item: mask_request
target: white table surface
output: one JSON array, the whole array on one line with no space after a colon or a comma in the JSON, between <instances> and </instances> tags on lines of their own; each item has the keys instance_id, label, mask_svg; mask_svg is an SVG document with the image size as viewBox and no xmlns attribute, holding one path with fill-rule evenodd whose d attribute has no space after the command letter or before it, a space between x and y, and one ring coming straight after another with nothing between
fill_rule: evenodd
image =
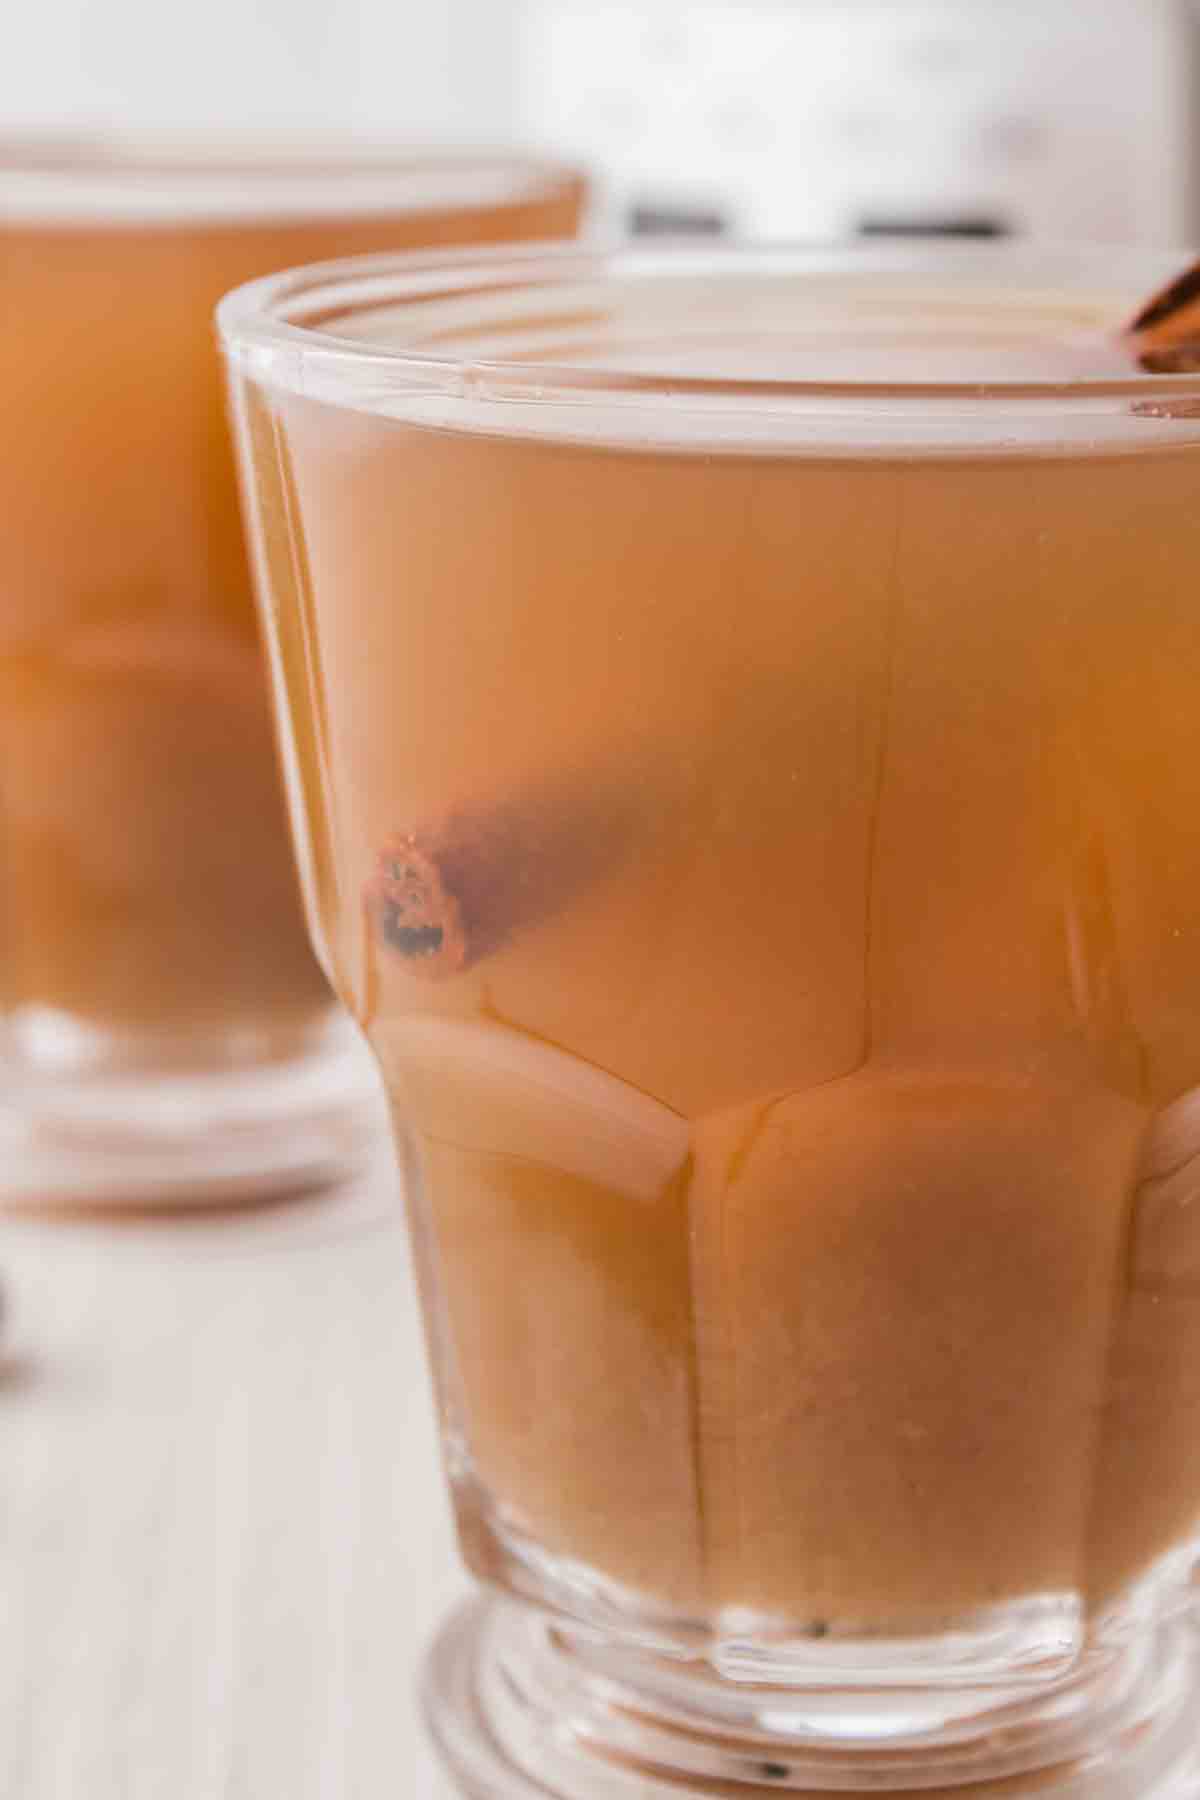
<instances>
[{"instance_id":1,"label":"white table surface","mask_svg":"<svg viewBox=\"0 0 1200 1800\"><path fill-rule=\"evenodd\" d=\"M414 1670L434 1623L466 1584L456 1565L437 1456L415 1298L393 1178L385 1166L371 1175L371 1200L224 1221L110 1225L4 1219L0 1224L0 1272L11 1311L0 1366L0 1721L0 1796L7 1800L423 1800L434 1784L414 1705Z\"/></svg>"}]
</instances>

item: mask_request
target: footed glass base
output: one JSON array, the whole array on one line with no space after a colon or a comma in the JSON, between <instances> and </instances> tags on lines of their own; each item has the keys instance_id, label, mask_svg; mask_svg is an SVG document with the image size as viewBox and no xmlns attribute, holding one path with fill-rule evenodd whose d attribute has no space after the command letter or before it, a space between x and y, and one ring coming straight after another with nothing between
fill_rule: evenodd
<instances>
[{"instance_id":1,"label":"footed glass base","mask_svg":"<svg viewBox=\"0 0 1200 1800\"><path fill-rule=\"evenodd\" d=\"M45 1014L11 1023L0 1127L0 1205L15 1208L140 1211L255 1205L337 1182L358 1170L387 1124L371 1060L350 1024L338 1018L301 1032L197 1042L110 1039Z\"/></svg>"},{"instance_id":2,"label":"footed glass base","mask_svg":"<svg viewBox=\"0 0 1200 1800\"><path fill-rule=\"evenodd\" d=\"M1135 1639L1088 1652L1074 1672L1035 1689L976 1689L937 1697L926 1690L785 1689L723 1679L703 1665L639 1658L509 1601L482 1598L466 1605L444 1628L428 1658L423 1695L426 1717L452 1789L469 1800L694 1800L771 1792L952 1794L997 1800L1199 1800L1200 1788L1200 1632L1183 1612Z\"/></svg>"}]
</instances>

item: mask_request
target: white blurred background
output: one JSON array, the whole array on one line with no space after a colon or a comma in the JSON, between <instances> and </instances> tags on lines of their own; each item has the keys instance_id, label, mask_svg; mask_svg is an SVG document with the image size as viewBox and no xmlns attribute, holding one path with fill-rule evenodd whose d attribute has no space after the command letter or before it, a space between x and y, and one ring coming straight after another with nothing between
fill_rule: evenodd
<instances>
[{"instance_id":1,"label":"white blurred background","mask_svg":"<svg viewBox=\"0 0 1200 1800\"><path fill-rule=\"evenodd\" d=\"M1200 238L1200 11L1192 0L640 0L191 0L38 0L13 14L0 57L0 131L20 126L349 127L360 133L490 140L527 137L582 151L605 175L608 219L646 229L730 230L785 234L938 230L1171 243Z\"/></svg>"}]
</instances>

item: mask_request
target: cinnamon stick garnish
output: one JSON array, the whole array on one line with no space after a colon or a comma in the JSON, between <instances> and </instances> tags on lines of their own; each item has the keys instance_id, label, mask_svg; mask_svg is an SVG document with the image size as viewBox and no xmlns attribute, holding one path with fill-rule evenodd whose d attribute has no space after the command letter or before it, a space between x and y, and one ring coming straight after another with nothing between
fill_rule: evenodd
<instances>
[{"instance_id":1,"label":"cinnamon stick garnish","mask_svg":"<svg viewBox=\"0 0 1200 1800\"><path fill-rule=\"evenodd\" d=\"M1185 373L1200 370L1200 261L1196 261L1151 298L1126 329L1125 336L1136 354L1141 368L1152 373Z\"/></svg>"},{"instance_id":2,"label":"cinnamon stick garnish","mask_svg":"<svg viewBox=\"0 0 1200 1800\"><path fill-rule=\"evenodd\" d=\"M378 943L417 976L436 982L463 973L521 933L551 917L625 858L636 835L636 779L617 788L590 780L563 782L492 805L466 808L438 822L399 830L380 846L376 868L365 886L364 902Z\"/></svg>"}]
</instances>

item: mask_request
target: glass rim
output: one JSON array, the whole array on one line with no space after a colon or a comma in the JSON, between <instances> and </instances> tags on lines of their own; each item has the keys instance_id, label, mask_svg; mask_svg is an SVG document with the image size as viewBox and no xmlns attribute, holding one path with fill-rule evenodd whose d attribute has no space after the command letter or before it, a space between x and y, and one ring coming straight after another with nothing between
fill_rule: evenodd
<instances>
[{"instance_id":1,"label":"glass rim","mask_svg":"<svg viewBox=\"0 0 1200 1800\"><path fill-rule=\"evenodd\" d=\"M7 226L117 228L206 223L236 225L441 212L501 211L570 195L586 185L584 168L567 157L524 147L371 136L331 130L282 130L242 132L184 131L0 132L0 231Z\"/></svg>"},{"instance_id":2,"label":"glass rim","mask_svg":"<svg viewBox=\"0 0 1200 1800\"><path fill-rule=\"evenodd\" d=\"M648 247L537 243L436 252L416 251L347 258L278 273L240 286L224 297L215 314L224 352L231 361L286 386L341 388L382 405L389 394L436 393L480 407L518 400L575 405L626 403L676 411L713 404L806 404L812 407L943 405L977 411L1009 407L1114 409L1182 402L1174 417L1200 417L1200 371L1153 373L1139 369L1096 375L979 379L863 379L691 374L589 366L580 361L432 352L418 343L365 341L330 327L331 316L420 303L431 311L473 295L552 294L574 278L602 289L616 277L766 275L782 270L812 276L988 277L992 293L1011 294L1004 280L1022 271L1049 289L1056 280L1091 281L1112 295L1112 329L1129 321L1148 296L1187 265L1188 253L1093 245L1046 245L1014 240L974 243L887 241L836 243L725 241L716 244L675 241Z\"/></svg>"}]
</instances>

